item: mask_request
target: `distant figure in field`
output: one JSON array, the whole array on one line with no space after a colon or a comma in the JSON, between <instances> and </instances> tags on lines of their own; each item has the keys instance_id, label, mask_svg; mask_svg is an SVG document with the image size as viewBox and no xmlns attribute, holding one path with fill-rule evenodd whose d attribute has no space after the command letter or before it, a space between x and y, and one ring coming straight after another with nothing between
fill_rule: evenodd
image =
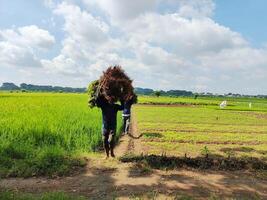
<instances>
[{"instance_id":1,"label":"distant figure in field","mask_svg":"<svg viewBox=\"0 0 267 200\"><path fill-rule=\"evenodd\" d=\"M134 94L133 94L128 98L130 99L124 102L124 106L122 114L123 120L123 134L128 134L129 132L130 123L131 115L131 108L133 104L137 102L137 96Z\"/></svg>"},{"instance_id":2,"label":"distant figure in field","mask_svg":"<svg viewBox=\"0 0 267 200\"><path fill-rule=\"evenodd\" d=\"M102 112L102 128L103 144L106 154L106 158L109 158L109 155L111 155L111 157L115 157L114 150L115 142L115 138L117 122L117 113L119 110L123 110L123 102L121 102L121 105L116 104L114 103L110 103L104 98L98 98L97 103L100 108L101 108Z\"/></svg>"},{"instance_id":3,"label":"distant figure in field","mask_svg":"<svg viewBox=\"0 0 267 200\"><path fill-rule=\"evenodd\" d=\"M249 106L250 110L252 107L252 103L250 101Z\"/></svg>"},{"instance_id":4,"label":"distant figure in field","mask_svg":"<svg viewBox=\"0 0 267 200\"><path fill-rule=\"evenodd\" d=\"M227 105L227 101L225 100L221 102L220 107L222 109L226 107Z\"/></svg>"}]
</instances>

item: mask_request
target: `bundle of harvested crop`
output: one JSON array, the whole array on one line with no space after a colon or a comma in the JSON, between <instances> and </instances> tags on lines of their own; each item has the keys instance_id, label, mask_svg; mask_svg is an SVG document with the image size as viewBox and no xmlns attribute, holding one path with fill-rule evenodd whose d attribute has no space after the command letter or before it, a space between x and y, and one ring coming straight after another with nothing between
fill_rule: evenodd
<instances>
[{"instance_id":1,"label":"bundle of harvested crop","mask_svg":"<svg viewBox=\"0 0 267 200\"><path fill-rule=\"evenodd\" d=\"M98 85L99 87L99 82L100 81L96 80L94 81L93 81L89 84L87 92L88 92L89 97L88 102L88 106L91 108L95 107L97 104L97 99L99 94Z\"/></svg>"},{"instance_id":2,"label":"bundle of harvested crop","mask_svg":"<svg viewBox=\"0 0 267 200\"><path fill-rule=\"evenodd\" d=\"M110 103L114 103L118 101L127 101L131 100L135 102L136 102L137 97L134 93L134 89L132 85L132 81L120 66L112 66L114 67L110 67L105 71L103 73L99 80L95 81L90 84L88 89L89 95L89 106L92 107L97 106L96 101L99 98L103 98Z\"/></svg>"}]
</instances>

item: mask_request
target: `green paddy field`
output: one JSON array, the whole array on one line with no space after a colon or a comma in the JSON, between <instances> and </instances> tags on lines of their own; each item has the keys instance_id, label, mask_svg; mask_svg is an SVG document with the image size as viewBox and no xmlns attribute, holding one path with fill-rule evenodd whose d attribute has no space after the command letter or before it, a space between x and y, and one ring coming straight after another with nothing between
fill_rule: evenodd
<instances>
[{"instance_id":1,"label":"green paddy field","mask_svg":"<svg viewBox=\"0 0 267 200\"><path fill-rule=\"evenodd\" d=\"M0 93L0 177L11 176L17 176L54 175L63 175L69 173L71 169L84 165L83 160L80 158L83 153L97 151L101 145L101 112L98 108L89 109L87 105L87 94L81 94L28 93ZM121 127L121 118L118 114L118 127Z\"/></svg>"},{"instance_id":2,"label":"green paddy field","mask_svg":"<svg viewBox=\"0 0 267 200\"><path fill-rule=\"evenodd\" d=\"M69 174L72 170L85 164L82 155L101 150L101 113L99 109L89 109L87 105L87 94L41 93L0 93L0 177L24 177L44 175L49 176ZM178 157L186 155L190 157L200 156L204 154L237 157L255 157L266 161L267 157L267 100L254 98L211 98L207 97L189 98L159 97L139 96L139 105L135 105L133 109L139 132L142 136L142 143L148 154L169 155ZM219 103L223 100L228 100L228 106L223 109L219 109ZM118 128L121 127L121 114L118 113ZM252 109L247 105L252 102ZM116 136L120 136L120 128Z\"/></svg>"}]
</instances>

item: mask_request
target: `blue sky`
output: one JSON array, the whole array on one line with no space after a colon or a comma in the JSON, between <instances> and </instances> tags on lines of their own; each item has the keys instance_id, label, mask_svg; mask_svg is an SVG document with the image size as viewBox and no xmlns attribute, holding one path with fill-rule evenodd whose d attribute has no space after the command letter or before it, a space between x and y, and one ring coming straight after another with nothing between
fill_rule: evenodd
<instances>
[{"instance_id":1,"label":"blue sky","mask_svg":"<svg viewBox=\"0 0 267 200\"><path fill-rule=\"evenodd\" d=\"M267 24L267 14L266 16L267 0L216 0L216 8L213 19L217 22L230 28L235 31L239 32L255 46L261 46L267 42L267 34L263 34L267 32L267 26L264 25Z\"/></svg>"},{"instance_id":2,"label":"blue sky","mask_svg":"<svg viewBox=\"0 0 267 200\"><path fill-rule=\"evenodd\" d=\"M159 89L184 89L199 92L259 94L267 94L267 37L266 33L267 15L264 9L267 7L267 1L263 0L160 0L137 0L133 2L121 0L37 0L19 1L0 0L0 83L8 81L19 84L23 82L38 84L84 87L91 81L99 77L104 69L110 65L120 64L134 80L135 86Z\"/></svg>"}]
</instances>

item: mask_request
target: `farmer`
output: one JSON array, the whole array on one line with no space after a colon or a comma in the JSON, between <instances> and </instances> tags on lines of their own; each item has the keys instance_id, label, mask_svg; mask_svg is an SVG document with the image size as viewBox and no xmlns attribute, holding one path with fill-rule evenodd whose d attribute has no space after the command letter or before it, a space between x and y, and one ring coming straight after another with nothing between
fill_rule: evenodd
<instances>
[{"instance_id":1,"label":"farmer","mask_svg":"<svg viewBox=\"0 0 267 200\"><path fill-rule=\"evenodd\" d=\"M131 113L131 108L132 104L134 104L136 102L137 98L138 97L134 94L132 94L129 99L130 100L128 100L124 102L124 106L122 115L123 119L123 130L124 134L128 134L129 132L130 121Z\"/></svg>"},{"instance_id":2,"label":"farmer","mask_svg":"<svg viewBox=\"0 0 267 200\"><path fill-rule=\"evenodd\" d=\"M115 138L117 122L117 113L119 110L123 110L123 102L121 102L121 105L116 104L114 103L110 103L103 97L99 97L97 101L98 106L101 108L102 112L102 130L103 144L106 154L106 159L109 158L109 152L112 157L115 157L114 152Z\"/></svg>"}]
</instances>

